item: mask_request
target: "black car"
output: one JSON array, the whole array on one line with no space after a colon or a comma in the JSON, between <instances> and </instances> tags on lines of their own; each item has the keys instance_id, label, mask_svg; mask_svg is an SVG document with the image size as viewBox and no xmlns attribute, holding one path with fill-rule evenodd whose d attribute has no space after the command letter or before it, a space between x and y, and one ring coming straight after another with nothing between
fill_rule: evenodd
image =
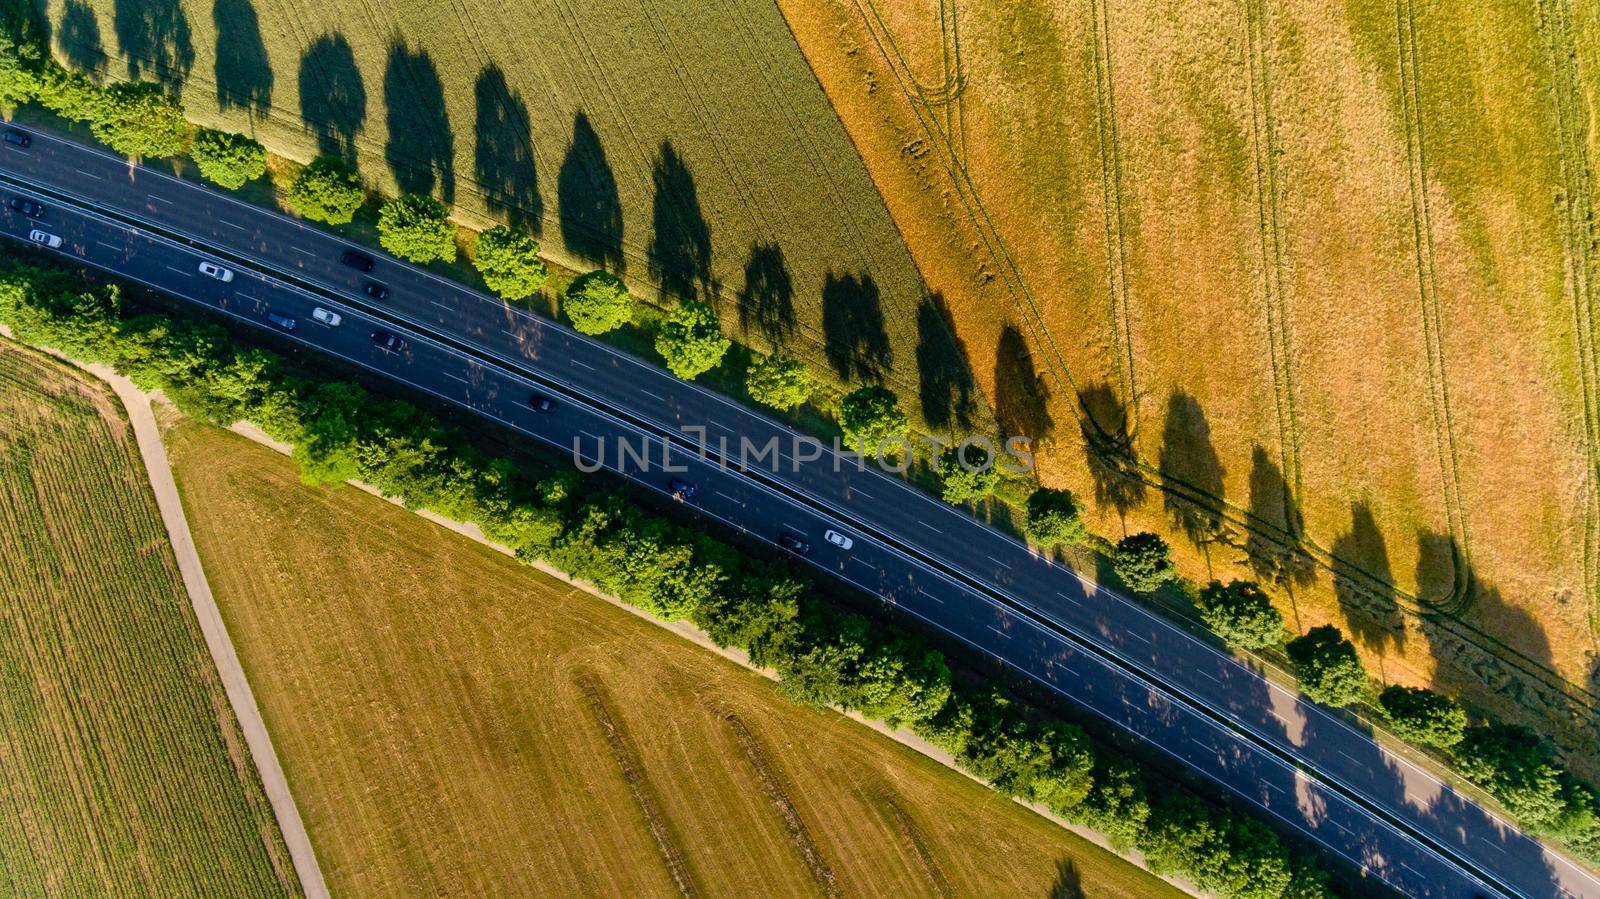
<instances>
[{"instance_id":1,"label":"black car","mask_svg":"<svg viewBox=\"0 0 1600 899\"><path fill-rule=\"evenodd\" d=\"M799 554L805 554L809 553L811 548L810 544L800 537L791 533L785 532L781 532L778 537L779 544L786 549Z\"/></svg>"},{"instance_id":2,"label":"black car","mask_svg":"<svg viewBox=\"0 0 1600 899\"><path fill-rule=\"evenodd\" d=\"M45 214L45 208L41 203L25 198L17 197L10 200L9 205L12 209L26 216L34 218L42 218Z\"/></svg>"},{"instance_id":3,"label":"black car","mask_svg":"<svg viewBox=\"0 0 1600 899\"><path fill-rule=\"evenodd\" d=\"M537 393L532 393L528 401L529 405L537 411L548 413L554 411L555 405L554 401L550 398L544 395Z\"/></svg>"},{"instance_id":4,"label":"black car","mask_svg":"<svg viewBox=\"0 0 1600 899\"><path fill-rule=\"evenodd\" d=\"M374 268L375 262L373 258L353 250L348 249L343 252L340 260L343 264L364 272L370 272Z\"/></svg>"},{"instance_id":5,"label":"black car","mask_svg":"<svg viewBox=\"0 0 1600 899\"><path fill-rule=\"evenodd\" d=\"M7 129L4 134L4 142L25 148L31 146L31 136L24 132L12 129Z\"/></svg>"},{"instance_id":6,"label":"black car","mask_svg":"<svg viewBox=\"0 0 1600 899\"><path fill-rule=\"evenodd\" d=\"M691 499L697 493L697 488L693 485L679 478L674 478L669 481L669 491L674 499L681 502Z\"/></svg>"},{"instance_id":7,"label":"black car","mask_svg":"<svg viewBox=\"0 0 1600 899\"><path fill-rule=\"evenodd\" d=\"M373 281L368 281L364 284L363 289L366 295L376 300L385 300L389 294L389 288L383 284Z\"/></svg>"},{"instance_id":8,"label":"black car","mask_svg":"<svg viewBox=\"0 0 1600 899\"><path fill-rule=\"evenodd\" d=\"M404 351L406 344L404 338L392 332L384 330L372 331L371 338L375 346L384 353L397 354Z\"/></svg>"}]
</instances>

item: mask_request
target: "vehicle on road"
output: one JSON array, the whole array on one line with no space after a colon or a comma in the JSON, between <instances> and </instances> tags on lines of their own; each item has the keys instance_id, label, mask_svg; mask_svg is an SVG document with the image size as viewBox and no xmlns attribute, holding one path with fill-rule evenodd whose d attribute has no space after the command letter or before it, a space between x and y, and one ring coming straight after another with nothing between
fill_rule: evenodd
<instances>
[{"instance_id":1,"label":"vehicle on road","mask_svg":"<svg viewBox=\"0 0 1600 899\"><path fill-rule=\"evenodd\" d=\"M272 312L268 312L267 317L268 321L285 331L293 331L297 326L296 320L278 313Z\"/></svg>"},{"instance_id":2,"label":"vehicle on road","mask_svg":"<svg viewBox=\"0 0 1600 899\"><path fill-rule=\"evenodd\" d=\"M42 218L45 214L45 207L39 202L24 197L15 197L8 202L11 208L25 216L33 218Z\"/></svg>"},{"instance_id":3,"label":"vehicle on road","mask_svg":"<svg viewBox=\"0 0 1600 899\"><path fill-rule=\"evenodd\" d=\"M678 478L672 478L668 484L669 491L674 499L681 502L691 499L697 492L698 487Z\"/></svg>"},{"instance_id":4,"label":"vehicle on road","mask_svg":"<svg viewBox=\"0 0 1600 899\"><path fill-rule=\"evenodd\" d=\"M232 270L210 261L201 261L197 267L200 273L226 283L233 280L235 274Z\"/></svg>"},{"instance_id":5,"label":"vehicle on road","mask_svg":"<svg viewBox=\"0 0 1600 899\"><path fill-rule=\"evenodd\" d=\"M374 344L380 351L390 354L397 354L404 351L406 343L403 337L387 330L372 331L371 338Z\"/></svg>"},{"instance_id":6,"label":"vehicle on road","mask_svg":"<svg viewBox=\"0 0 1600 899\"><path fill-rule=\"evenodd\" d=\"M555 402L549 397L538 393L534 393L530 395L528 402L531 407L538 411L547 413L555 411Z\"/></svg>"},{"instance_id":7,"label":"vehicle on road","mask_svg":"<svg viewBox=\"0 0 1600 899\"><path fill-rule=\"evenodd\" d=\"M315 321L330 327L336 327L340 325L342 321L342 316L338 313L322 307L313 308L312 317Z\"/></svg>"},{"instance_id":8,"label":"vehicle on road","mask_svg":"<svg viewBox=\"0 0 1600 899\"><path fill-rule=\"evenodd\" d=\"M373 281L368 281L364 284L363 289L366 295L376 300L385 300L389 295L389 288L381 283Z\"/></svg>"},{"instance_id":9,"label":"vehicle on road","mask_svg":"<svg viewBox=\"0 0 1600 899\"><path fill-rule=\"evenodd\" d=\"M825 531L824 537L826 541L842 550L849 551L853 546L853 539L837 530L829 529Z\"/></svg>"},{"instance_id":10,"label":"vehicle on road","mask_svg":"<svg viewBox=\"0 0 1600 899\"><path fill-rule=\"evenodd\" d=\"M35 229L29 232L28 238L34 242L50 248L61 248L63 241L61 237L38 229Z\"/></svg>"},{"instance_id":11,"label":"vehicle on road","mask_svg":"<svg viewBox=\"0 0 1600 899\"><path fill-rule=\"evenodd\" d=\"M375 260L371 257L351 249L347 249L342 254L340 259L341 263L364 272L370 272L374 268Z\"/></svg>"},{"instance_id":12,"label":"vehicle on road","mask_svg":"<svg viewBox=\"0 0 1600 899\"><path fill-rule=\"evenodd\" d=\"M778 537L779 544L786 549L801 555L808 554L811 549L810 544L798 535L788 532L781 532Z\"/></svg>"},{"instance_id":13,"label":"vehicle on road","mask_svg":"<svg viewBox=\"0 0 1600 899\"><path fill-rule=\"evenodd\" d=\"M4 134L4 142L24 148L31 146L31 135L21 131L13 129L7 129Z\"/></svg>"}]
</instances>

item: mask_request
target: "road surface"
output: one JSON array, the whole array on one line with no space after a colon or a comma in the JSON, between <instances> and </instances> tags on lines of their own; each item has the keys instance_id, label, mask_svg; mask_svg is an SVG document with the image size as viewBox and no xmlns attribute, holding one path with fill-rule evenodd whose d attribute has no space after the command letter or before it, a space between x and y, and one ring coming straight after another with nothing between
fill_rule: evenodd
<instances>
[{"instance_id":1,"label":"road surface","mask_svg":"<svg viewBox=\"0 0 1600 899\"><path fill-rule=\"evenodd\" d=\"M700 488L692 503L699 511L769 543L783 529L807 536L814 548L805 561L898 607L901 612L1012 667L1233 791L1288 826L1408 895L1438 897L1496 895L1600 897L1600 878L1534 840L1357 729L1129 600L891 476L825 452L813 460L790 428L614 348L380 253L370 276L340 264L343 240L294 220L62 138L38 133L30 149L5 145L0 157L0 193L33 196L49 207L42 226L5 208L0 230L19 239L35 226L64 237L61 253L262 328L268 310L296 319L297 329L279 336L381 374L558 447L569 448L660 491L665 488L664 453ZM743 470L719 464L745 440L760 448L775 438L779 453ZM380 327L407 336L404 353L380 353L369 336ZM195 271L208 258L238 272L226 285ZM843 553L820 539L828 526L854 535L853 550ZM368 277L389 285L391 296L377 304L359 292ZM620 439L649 450L649 471L618 451ZM338 310L345 321L335 329L311 321L314 306ZM557 398L556 412L540 413L526 403L533 390ZM702 432L711 451L697 453Z\"/></svg>"}]
</instances>

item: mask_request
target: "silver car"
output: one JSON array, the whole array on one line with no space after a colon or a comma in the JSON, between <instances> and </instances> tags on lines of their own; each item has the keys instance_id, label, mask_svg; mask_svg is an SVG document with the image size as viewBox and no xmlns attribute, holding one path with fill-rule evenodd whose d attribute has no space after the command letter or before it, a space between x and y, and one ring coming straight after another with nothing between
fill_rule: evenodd
<instances>
[{"instance_id":1,"label":"silver car","mask_svg":"<svg viewBox=\"0 0 1600 899\"><path fill-rule=\"evenodd\" d=\"M234 271L223 267L216 263L208 261L201 261L198 266L198 271L203 274L223 282L231 282L234 277Z\"/></svg>"},{"instance_id":2,"label":"silver car","mask_svg":"<svg viewBox=\"0 0 1600 899\"><path fill-rule=\"evenodd\" d=\"M60 248L63 243L62 237L35 229L30 231L28 236L31 241L50 248Z\"/></svg>"},{"instance_id":3,"label":"silver car","mask_svg":"<svg viewBox=\"0 0 1600 899\"><path fill-rule=\"evenodd\" d=\"M321 307L315 307L312 313L312 318L316 321L330 327L336 327L341 324L342 318L340 314L331 310Z\"/></svg>"},{"instance_id":4,"label":"silver car","mask_svg":"<svg viewBox=\"0 0 1600 899\"><path fill-rule=\"evenodd\" d=\"M853 546L853 538L835 530L830 529L825 531L824 537L826 541L842 550L849 551Z\"/></svg>"}]
</instances>

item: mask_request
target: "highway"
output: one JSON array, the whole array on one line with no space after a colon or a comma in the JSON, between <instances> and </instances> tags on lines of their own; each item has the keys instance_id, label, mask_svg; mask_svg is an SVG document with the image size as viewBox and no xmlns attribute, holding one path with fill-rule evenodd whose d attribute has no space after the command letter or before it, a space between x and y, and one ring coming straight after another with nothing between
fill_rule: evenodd
<instances>
[{"instance_id":1,"label":"highway","mask_svg":"<svg viewBox=\"0 0 1600 899\"><path fill-rule=\"evenodd\" d=\"M303 223L62 138L36 132L32 147L0 149L0 194L35 197L48 208L41 225L5 207L0 229L19 240L36 226L65 239L59 253L264 329L268 310L297 319L297 329L277 335L385 376L560 448L573 448L658 491L670 476L658 465L646 472L615 451L622 438L671 463L700 488L691 503L700 512L768 543L783 529L805 535L814 548L804 561L891 604L925 625L992 657L1141 739L1407 895L1434 897L1493 895L1600 897L1600 881L1354 728L1149 611L889 475L824 452L810 460L790 428L612 347L369 249L378 266L367 276L339 263L344 241ZM759 447L776 438L782 465L766 460L746 471L717 463L743 437ZM388 356L374 347L370 334L381 327L407 336L406 352ZM202 276L195 267L210 258L238 272L231 284ZM856 545L844 553L820 539L827 526L852 534ZM378 304L359 292L368 276L390 286L391 297ZM332 329L310 319L316 305L339 311L345 321ZM540 413L526 403L533 390L556 397L556 412ZM711 447L701 459L698 428Z\"/></svg>"}]
</instances>

